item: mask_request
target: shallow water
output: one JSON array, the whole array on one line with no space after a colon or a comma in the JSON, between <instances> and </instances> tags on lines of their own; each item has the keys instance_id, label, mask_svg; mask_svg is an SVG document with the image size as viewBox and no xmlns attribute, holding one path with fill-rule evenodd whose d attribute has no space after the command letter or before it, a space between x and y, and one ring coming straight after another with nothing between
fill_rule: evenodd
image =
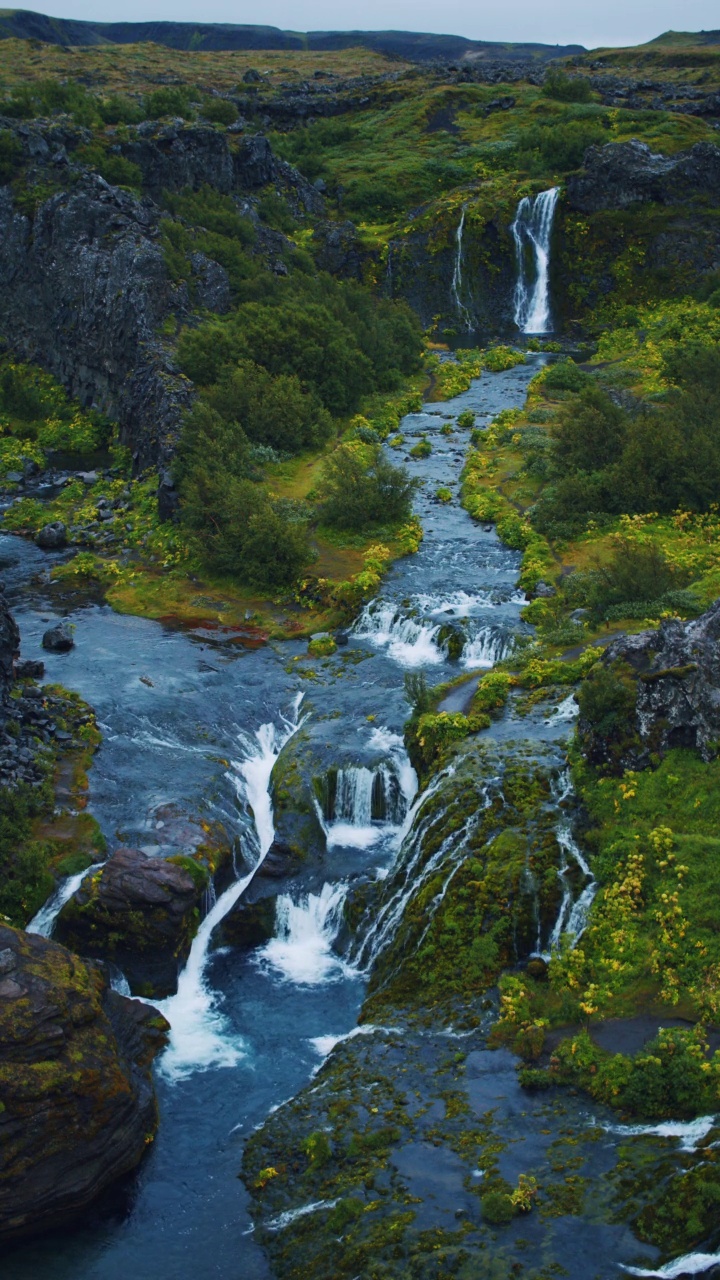
<instances>
[{"instance_id":1,"label":"shallow water","mask_svg":"<svg viewBox=\"0 0 720 1280\"><path fill-rule=\"evenodd\" d=\"M45 655L48 681L59 680L94 706L104 739L90 774L90 806L112 847L120 841L164 855L182 847L182 824L197 815L221 819L238 838L246 863L252 867L272 837L272 814L258 799L263 788L246 771L260 768L258 732L283 734L303 690L302 715L340 718L349 756L360 742L373 751L383 744L410 795L407 763L399 759L397 740L408 711L402 683L405 671L425 668L432 683L489 663L524 629L519 617L523 599L516 586L519 556L473 522L458 504L459 477L469 433L441 436L442 422L470 407L486 423L499 409L521 404L540 358L503 374L482 376L465 395L406 418L402 434L426 432L434 444L431 458L406 465L426 482L415 503L426 532L419 554L396 563L384 583L379 600L358 620L348 648L316 666L320 679L305 683L293 672L291 659L306 652L305 643L289 643L251 651L216 644L90 603L70 611L77 646L69 655ZM243 1137L275 1107L300 1089L338 1038L353 1032L364 989L363 978L332 951L331 926L342 885L358 873L384 874L397 851L402 825L343 829L343 816L332 826L320 882L282 903L277 937L260 952L212 951L193 993L208 997L184 1043L181 1070L170 1056L158 1063L159 1135L141 1170L69 1234L56 1234L16 1249L2 1264L6 1280L112 1280L236 1276L257 1280L269 1275L264 1255L254 1242L243 1188L238 1179ZM23 658L40 657L40 637L60 608L45 584L31 580L58 558L14 537L0 537L0 561L22 635ZM571 708L563 707L548 726L531 725L510 714L495 736L562 738L572 727ZM463 626L469 644L460 663L449 663L437 631L444 622ZM189 1002L176 998L164 1006L179 1035ZM454 502L440 505L432 497L440 485L452 488Z\"/></svg>"}]
</instances>

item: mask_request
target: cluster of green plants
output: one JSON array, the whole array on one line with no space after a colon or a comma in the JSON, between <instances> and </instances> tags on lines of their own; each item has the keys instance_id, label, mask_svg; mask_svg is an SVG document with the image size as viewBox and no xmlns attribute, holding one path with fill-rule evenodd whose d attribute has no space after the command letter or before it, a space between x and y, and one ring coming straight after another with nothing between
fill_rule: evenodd
<instances>
[{"instance_id":1,"label":"cluster of green plants","mask_svg":"<svg viewBox=\"0 0 720 1280\"><path fill-rule=\"evenodd\" d=\"M26 460L41 464L48 453L57 452L84 455L108 446L112 435L112 427L108 419L95 410L85 411L69 398L59 382L37 366L19 362L10 355L5 355L0 361L0 474L21 467Z\"/></svg>"}]
</instances>

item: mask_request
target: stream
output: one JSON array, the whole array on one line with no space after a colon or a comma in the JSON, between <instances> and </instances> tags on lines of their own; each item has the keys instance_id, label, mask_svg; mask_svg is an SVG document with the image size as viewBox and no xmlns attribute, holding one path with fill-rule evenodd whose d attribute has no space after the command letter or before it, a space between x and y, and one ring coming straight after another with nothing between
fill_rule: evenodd
<instances>
[{"instance_id":1,"label":"stream","mask_svg":"<svg viewBox=\"0 0 720 1280\"><path fill-rule=\"evenodd\" d=\"M517 579L519 554L505 548L493 530L474 524L459 505L459 483L468 433L440 434L443 423L472 408L482 426L502 409L521 406L542 355L503 374L485 374L455 401L428 405L401 424L408 445L423 432L433 443L432 455L406 465L425 482L415 501L426 535L418 554L396 562L376 599L357 618L347 647L315 667L317 679L303 680L293 667L308 665L305 641L244 649L88 603L70 613L77 646L67 655L44 654L46 677L75 690L94 707L104 740L91 769L89 805L112 849L120 842L160 855L182 851L183 816L219 819L239 841L243 862L235 881L209 908L174 996L158 1003L172 1025L171 1043L155 1068L161 1117L157 1140L138 1173L103 1198L74 1230L20 1245L3 1261L4 1280L186 1280L216 1276L260 1280L271 1275L263 1251L254 1243L245 1190L238 1179L244 1138L274 1109L304 1086L338 1039L354 1030L365 987L362 947L353 962L333 951L348 885L355 876L385 878L422 802L400 738L408 710L403 683L405 672L424 670L432 684L489 667L508 651L523 627ZM278 898L276 937L254 953L214 947L213 930L241 893L273 841L274 823L268 784L277 755L301 725L325 719L339 732L338 780L331 814L322 815L328 848L321 866ZM8 534L0 538L0 567L21 633L23 658L41 657L41 635L57 614L46 586L33 580L58 557ZM562 706L554 716L532 716L507 731L557 742L560 760L573 712ZM467 638L460 660L449 662L443 636L461 622ZM593 881L587 871L584 904L564 900L564 921L588 907ZM382 769L373 771L356 762L357 752L385 754ZM563 849L575 862L580 856L567 827ZM381 819L373 815L378 786L387 798ZM453 490L449 505L433 499L439 485ZM47 932L52 925L47 912L35 926Z\"/></svg>"}]
</instances>

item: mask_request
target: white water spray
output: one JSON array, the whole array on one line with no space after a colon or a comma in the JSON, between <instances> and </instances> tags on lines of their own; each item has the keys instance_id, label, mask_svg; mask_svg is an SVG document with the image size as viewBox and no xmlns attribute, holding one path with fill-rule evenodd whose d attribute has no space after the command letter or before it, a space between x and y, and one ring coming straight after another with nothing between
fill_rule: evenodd
<instances>
[{"instance_id":1,"label":"white water spray","mask_svg":"<svg viewBox=\"0 0 720 1280\"><path fill-rule=\"evenodd\" d=\"M705 1274L711 1267L720 1265L720 1251L712 1254L698 1252L682 1256L665 1264L658 1269L645 1269L621 1264L623 1270L628 1274L640 1277L655 1278L659 1280L678 1280L682 1277Z\"/></svg>"},{"instance_id":2,"label":"white water spray","mask_svg":"<svg viewBox=\"0 0 720 1280\"><path fill-rule=\"evenodd\" d=\"M353 629L354 636L367 641L377 648L385 648L390 657L407 669L441 664L445 658L436 640L440 630L440 623L428 622L405 615L393 604L374 601L365 607Z\"/></svg>"},{"instance_id":3,"label":"white water spray","mask_svg":"<svg viewBox=\"0 0 720 1280\"><path fill-rule=\"evenodd\" d=\"M451 290L458 314L461 319L466 330L471 333L473 327L473 322L469 311L463 303L461 298L462 278L462 257L463 249L462 244L466 210L466 205L463 205L460 219L456 233L456 249L453 275L451 285Z\"/></svg>"},{"instance_id":4,"label":"white water spray","mask_svg":"<svg viewBox=\"0 0 720 1280\"><path fill-rule=\"evenodd\" d=\"M104 863L95 863L90 867L62 881L48 900L36 914L27 926L25 931L47 938L51 937L56 919L62 908L76 892L89 872L99 870Z\"/></svg>"},{"instance_id":5,"label":"white water spray","mask_svg":"<svg viewBox=\"0 0 720 1280\"><path fill-rule=\"evenodd\" d=\"M517 264L517 279L515 293L515 322L521 332L529 335L548 333L551 329L551 314L549 292L550 243L555 211L560 189L555 186L532 199L525 196L520 202L511 228L515 243ZM528 250L532 252L533 270L528 269Z\"/></svg>"},{"instance_id":6,"label":"white water spray","mask_svg":"<svg viewBox=\"0 0 720 1280\"><path fill-rule=\"evenodd\" d=\"M302 725L299 713L302 694L297 694L290 717L283 718L280 726L271 722L262 725L253 735L243 734L240 739L244 754L242 759L232 764L232 779L246 811L252 816L255 830L256 862L252 871L225 890L203 921L193 942L187 963L179 978L177 993L158 1004L171 1026L170 1043L160 1063L161 1071L172 1080L184 1078L195 1070L221 1066L233 1066L245 1055L241 1037L231 1035L215 995L206 984L205 973L213 931L239 898L252 879L271 846L274 836L273 814L269 788L272 770L282 748Z\"/></svg>"},{"instance_id":7,"label":"white water spray","mask_svg":"<svg viewBox=\"0 0 720 1280\"><path fill-rule=\"evenodd\" d=\"M320 894L307 893L297 904L288 894L279 895L276 904L276 935L255 957L258 963L267 965L286 980L299 985L314 986L348 974L352 971L332 949L343 921L343 909L349 886L343 883L333 885L325 883Z\"/></svg>"},{"instance_id":8,"label":"white water spray","mask_svg":"<svg viewBox=\"0 0 720 1280\"><path fill-rule=\"evenodd\" d=\"M507 657L513 647L512 638L503 634L494 628L489 626L480 629L474 637L466 643L462 655L462 665L469 670L491 668L498 662Z\"/></svg>"}]
</instances>

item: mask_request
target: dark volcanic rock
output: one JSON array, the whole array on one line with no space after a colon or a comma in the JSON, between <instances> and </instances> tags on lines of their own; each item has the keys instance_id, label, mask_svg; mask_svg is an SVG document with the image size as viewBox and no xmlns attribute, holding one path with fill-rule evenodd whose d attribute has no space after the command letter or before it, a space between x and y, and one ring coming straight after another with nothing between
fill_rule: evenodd
<instances>
[{"instance_id":1,"label":"dark volcanic rock","mask_svg":"<svg viewBox=\"0 0 720 1280\"><path fill-rule=\"evenodd\" d=\"M54 627L50 628L43 634L42 641L42 645L44 649L50 652L61 653L67 652L74 647L74 640L70 626L66 623L60 623Z\"/></svg>"},{"instance_id":2,"label":"dark volcanic rock","mask_svg":"<svg viewBox=\"0 0 720 1280\"><path fill-rule=\"evenodd\" d=\"M251 903L242 901L235 905L223 920L221 927L222 943L242 948L248 949L263 945L273 937L275 932L275 896L268 896Z\"/></svg>"},{"instance_id":3,"label":"dark volcanic rock","mask_svg":"<svg viewBox=\"0 0 720 1280\"><path fill-rule=\"evenodd\" d=\"M135 994L164 996L176 990L178 970L186 958L199 920L199 905L204 886L182 867L160 858L153 858L138 850L120 848L110 857L101 870L87 877L78 891L63 908L57 919L55 933L58 939L80 954L111 959L123 970Z\"/></svg>"},{"instance_id":4,"label":"dark volcanic rock","mask_svg":"<svg viewBox=\"0 0 720 1280\"><path fill-rule=\"evenodd\" d=\"M651 201L666 204L682 203L699 195L717 201L720 197L720 147L710 143L698 143L691 150L668 157L652 152L646 144L634 140L629 142L589 148L585 156L583 171L568 180L565 199L570 207L584 213L591 213L606 209L621 209L638 203Z\"/></svg>"},{"instance_id":5,"label":"dark volcanic rock","mask_svg":"<svg viewBox=\"0 0 720 1280\"><path fill-rule=\"evenodd\" d=\"M50 550L62 549L67 544L67 530L65 524L61 521L54 521L42 527L36 535L35 540L36 544L43 549Z\"/></svg>"},{"instance_id":6,"label":"dark volcanic rock","mask_svg":"<svg viewBox=\"0 0 720 1280\"><path fill-rule=\"evenodd\" d=\"M720 739L720 600L703 615L691 622L671 621L663 623L659 630L618 638L604 653L602 663L613 671L631 673L635 689L635 704L629 732L620 756L607 735L582 715L578 723L579 733L585 749L594 763L612 762L617 769L646 767L655 758L676 747L695 748L706 761L716 756Z\"/></svg>"},{"instance_id":7,"label":"dark volcanic rock","mask_svg":"<svg viewBox=\"0 0 720 1280\"><path fill-rule=\"evenodd\" d=\"M8 606L1 583L0 586L0 708L4 702L12 684L14 668L14 661L20 646L20 636L18 628Z\"/></svg>"},{"instance_id":8,"label":"dark volcanic rock","mask_svg":"<svg viewBox=\"0 0 720 1280\"><path fill-rule=\"evenodd\" d=\"M155 1009L111 992L107 978L96 965L87 965L55 942L0 925L0 1238L12 1239L58 1226L78 1215L106 1186L138 1165L157 1126L157 1112L150 1071L151 1060L164 1044L167 1024Z\"/></svg>"},{"instance_id":9,"label":"dark volcanic rock","mask_svg":"<svg viewBox=\"0 0 720 1280\"><path fill-rule=\"evenodd\" d=\"M18 680L43 680L45 673L45 665L43 661L27 659L15 663L15 674Z\"/></svg>"},{"instance_id":10,"label":"dark volcanic rock","mask_svg":"<svg viewBox=\"0 0 720 1280\"><path fill-rule=\"evenodd\" d=\"M137 466L150 465L172 449L181 416L191 399L192 385L174 369L156 332L170 314L183 314L187 308L187 290L171 282L158 238L159 211L151 203L109 186L101 177L86 175L72 189L56 194L39 207L33 220L15 208L11 187L0 187L0 328L19 355L47 367L85 406L94 404L119 421L123 442L132 448Z\"/></svg>"}]
</instances>

